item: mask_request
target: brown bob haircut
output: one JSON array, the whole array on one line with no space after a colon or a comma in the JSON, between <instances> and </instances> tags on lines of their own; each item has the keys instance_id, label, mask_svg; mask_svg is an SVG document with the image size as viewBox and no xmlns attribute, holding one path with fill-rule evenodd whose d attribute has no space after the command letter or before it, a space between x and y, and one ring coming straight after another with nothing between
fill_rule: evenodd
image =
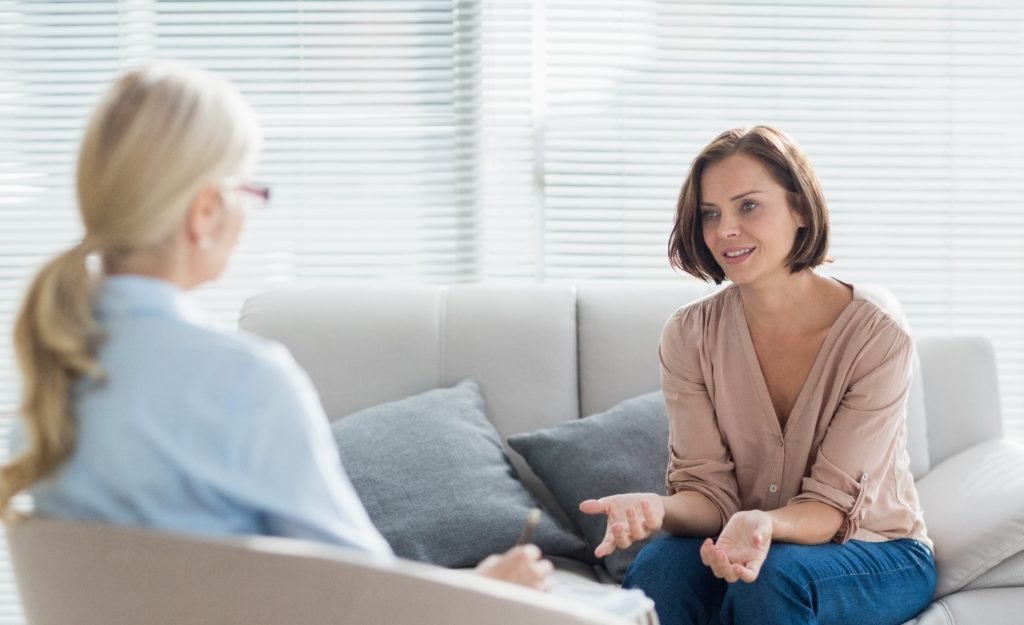
<instances>
[{"instance_id":1,"label":"brown bob haircut","mask_svg":"<svg viewBox=\"0 0 1024 625\"><path fill-rule=\"evenodd\" d=\"M791 272L795 273L808 268L816 267L826 261L829 241L828 209L818 180L800 146L780 130L764 124L747 129L737 128L725 131L708 144L694 160L680 192L673 226L668 245L668 254L672 266L705 281L711 280L720 285L726 276L703 241L701 206L701 177L706 167L735 154L742 153L756 158L766 169L775 181L786 190L789 207L802 216L806 227L800 228L787 260Z\"/></svg>"}]
</instances>

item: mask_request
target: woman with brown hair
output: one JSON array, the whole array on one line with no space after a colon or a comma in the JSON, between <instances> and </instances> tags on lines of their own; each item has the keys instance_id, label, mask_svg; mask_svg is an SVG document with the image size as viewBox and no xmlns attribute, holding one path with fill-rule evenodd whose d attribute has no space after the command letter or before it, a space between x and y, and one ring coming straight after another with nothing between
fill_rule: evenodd
<instances>
[{"instance_id":1,"label":"woman with brown hair","mask_svg":"<svg viewBox=\"0 0 1024 625\"><path fill-rule=\"evenodd\" d=\"M624 585L641 588L655 601L662 625L701 623L750 624L901 624L928 605L936 583L933 557L909 467L905 418L914 347L901 316L862 288L819 275L814 269L826 260L829 238L828 208L814 172L798 144L776 128L760 126L723 132L696 157L682 188L668 248L672 265L699 278L733 285L677 311L665 325L659 349L663 388L670 421L668 496L637 492L581 502L583 512L608 515L607 534L595 552L599 558L665 528L670 534L646 545L628 571Z\"/></svg>"}]
</instances>

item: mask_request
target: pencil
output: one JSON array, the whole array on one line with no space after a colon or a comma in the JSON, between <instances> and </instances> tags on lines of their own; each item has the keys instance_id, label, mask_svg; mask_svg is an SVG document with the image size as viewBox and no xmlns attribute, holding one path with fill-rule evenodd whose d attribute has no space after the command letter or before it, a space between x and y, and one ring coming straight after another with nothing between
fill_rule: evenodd
<instances>
[{"instance_id":1,"label":"pencil","mask_svg":"<svg viewBox=\"0 0 1024 625\"><path fill-rule=\"evenodd\" d=\"M535 528L539 523L541 516L541 510L537 508L533 508L528 515L525 526L516 543L517 546L524 545L528 543Z\"/></svg>"}]
</instances>

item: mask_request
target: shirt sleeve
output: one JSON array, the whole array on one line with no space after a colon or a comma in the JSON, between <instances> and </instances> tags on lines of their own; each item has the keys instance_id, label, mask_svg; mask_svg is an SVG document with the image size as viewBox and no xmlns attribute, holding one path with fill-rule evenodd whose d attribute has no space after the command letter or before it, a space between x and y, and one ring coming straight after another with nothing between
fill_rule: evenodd
<instances>
[{"instance_id":1,"label":"shirt sleeve","mask_svg":"<svg viewBox=\"0 0 1024 625\"><path fill-rule=\"evenodd\" d=\"M237 474L237 495L259 510L268 534L324 542L387 558L393 557L391 548L373 524L344 471L317 393L308 377L281 346L269 348L269 357L256 362L242 379L230 414L237 422L234 455Z\"/></svg>"},{"instance_id":2,"label":"shirt sleeve","mask_svg":"<svg viewBox=\"0 0 1024 625\"><path fill-rule=\"evenodd\" d=\"M913 346L911 337L890 318L886 317L873 323L869 338L854 360L849 384L829 425L807 477L803 478L801 493L790 500L790 504L812 501L824 503L842 512L845 519L833 539L840 543L848 541L858 530L870 506L877 498L881 483L898 450L900 428L904 421L911 377Z\"/></svg>"},{"instance_id":3,"label":"shirt sleeve","mask_svg":"<svg viewBox=\"0 0 1024 625\"><path fill-rule=\"evenodd\" d=\"M721 517L722 527L739 509L738 487L731 453L724 441L718 427L716 415L700 360L700 355L703 349L704 311L699 307L689 307L675 314L664 327L659 348L661 367L661 379L669 420L669 463L667 469L666 484L669 495L684 491L694 491L703 495L717 507Z\"/></svg>"}]
</instances>

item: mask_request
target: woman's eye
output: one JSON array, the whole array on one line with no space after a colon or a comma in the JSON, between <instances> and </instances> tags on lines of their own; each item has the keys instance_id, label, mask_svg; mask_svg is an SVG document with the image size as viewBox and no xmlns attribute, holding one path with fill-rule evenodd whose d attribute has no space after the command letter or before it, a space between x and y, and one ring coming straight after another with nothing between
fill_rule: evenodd
<instances>
[{"instance_id":1,"label":"woman's eye","mask_svg":"<svg viewBox=\"0 0 1024 625\"><path fill-rule=\"evenodd\" d=\"M741 209L745 212L749 212L757 208L757 203L752 201L747 201L749 202L745 202L741 205Z\"/></svg>"},{"instance_id":2,"label":"woman's eye","mask_svg":"<svg viewBox=\"0 0 1024 625\"><path fill-rule=\"evenodd\" d=\"M703 210L702 215L703 219L707 220L717 218L718 216L718 212L713 210Z\"/></svg>"}]
</instances>

